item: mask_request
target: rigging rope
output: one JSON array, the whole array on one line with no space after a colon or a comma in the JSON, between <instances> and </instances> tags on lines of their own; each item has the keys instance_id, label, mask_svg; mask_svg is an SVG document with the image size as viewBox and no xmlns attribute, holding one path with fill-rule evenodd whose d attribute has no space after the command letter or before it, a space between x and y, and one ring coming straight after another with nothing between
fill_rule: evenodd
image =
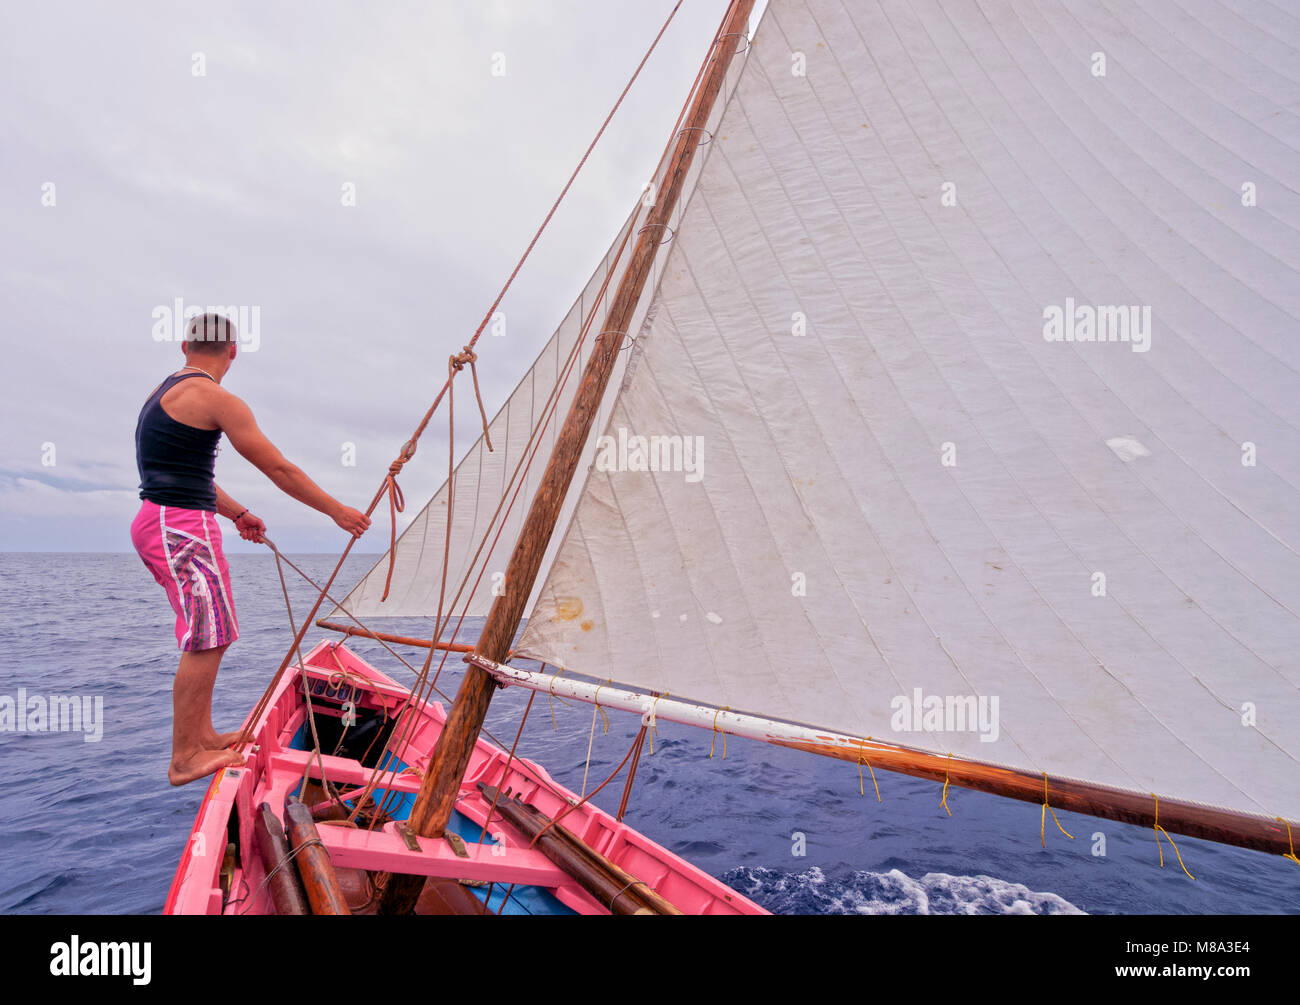
<instances>
[{"instance_id":1,"label":"rigging rope","mask_svg":"<svg viewBox=\"0 0 1300 1005\"><path fill-rule=\"evenodd\" d=\"M1155 802L1155 808L1153 829L1157 842L1158 849L1160 853L1160 867L1164 867L1162 846L1159 838L1162 833L1169 841L1174 850L1180 865L1189 879L1196 879L1187 869L1172 838L1158 822L1159 806L1158 797L1153 791L1152 795Z\"/></svg>"},{"instance_id":2,"label":"rigging rope","mask_svg":"<svg viewBox=\"0 0 1300 1005\"><path fill-rule=\"evenodd\" d=\"M475 363L477 359L473 347L491 319L576 177L662 37L681 5L678 1L621 93L517 264L473 335L460 354L451 357L447 381L421 420L412 436L404 445L398 457L390 466L387 476L366 510L367 515L371 514L385 494L389 496L390 512L390 543L389 566L385 582L384 595L385 599L390 591L395 557L396 531L396 514L404 511L405 502L397 477L405 463L414 455L419 439L439 405L444 394L448 396L449 454L448 483L453 485L454 471L454 443L452 403L454 378L466 364L470 365L485 441L492 450L488 422L477 379ZM449 641L454 643L467 615L470 602L487 570L487 561L504 531L505 521L518 498L524 484L521 473L526 474L541 448L541 435L549 425L557 412L561 393L580 357L581 351L624 249L634 230L634 218L640 215L639 209L629 223L618 248L609 265L595 302L581 329L580 336L566 361L562 382L557 382L544 409L544 420L530 437L529 442L506 487L492 519L489 523L452 602L453 609L461 597L496 523L496 532L492 539L492 546L484 560L470 593L466 599ZM353 821L384 773L396 779L399 763L414 735L414 730L420 717L413 715L402 716L402 712L426 701L430 693L436 693L447 699L437 687L437 680L446 664L447 650L443 653L438 669L430 683L428 676L434 651L432 643L422 668L417 674L417 680L394 714L402 726L399 737L390 736L385 744L385 751L391 754L387 769L382 768L385 758L380 759L348 820ZM324 586L320 587L287 559L283 559L318 590L317 598L300 631L294 628L291 612L290 622L294 635L294 640L282 663L248 720L244 735L236 745L236 750L244 746L252 739L251 731L260 720L271 697L287 669L294 653L298 654L299 671L302 675L306 687L306 675L300 648L301 641L324 599L328 597L354 622L365 631L365 626L331 596L328 592L357 539L353 537L345 548ZM674 130L660 156L656 177L665 170L664 166L682 120L710 62L714 50L721 39L715 34L678 115ZM442 631L451 622L449 617L444 620L447 566L450 547L451 513L449 500L447 527L444 546L443 580L432 642L437 643L441 639ZM401 795L386 787L384 798L370 824L372 829L391 800ZM620 819L625 808L635 769L635 761L633 771L629 776L620 813ZM383 646L404 665L415 672L415 668L380 639ZM277 559L277 566L287 601L287 592L278 563L284 556L267 540ZM330 789L322 766L322 781L329 796L337 802L338 795ZM531 779L561 796L558 789L543 778ZM643 727L638 736L638 741L635 745L637 761L646 731ZM485 728L484 733L496 743L501 743ZM503 910L510 895L508 891L500 909ZM316 753L319 762L319 740L317 736ZM308 687L307 702L311 700ZM503 518L497 523L498 515Z\"/></svg>"},{"instance_id":3,"label":"rigging rope","mask_svg":"<svg viewBox=\"0 0 1300 1005\"><path fill-rule=\"evenodd\" d=\"M1045 848L1045 819L1048 812L1051 812L1053 818L1061 832L1073 841L1074 837L1060 824L1053 809L1049 806L1048 797L1048 777L1046 772L1043 772L1044 788L1044 798L1042 806L1042 811L1040 823L1040 839L1043 847Z\"/></svg>"}]
</instances>

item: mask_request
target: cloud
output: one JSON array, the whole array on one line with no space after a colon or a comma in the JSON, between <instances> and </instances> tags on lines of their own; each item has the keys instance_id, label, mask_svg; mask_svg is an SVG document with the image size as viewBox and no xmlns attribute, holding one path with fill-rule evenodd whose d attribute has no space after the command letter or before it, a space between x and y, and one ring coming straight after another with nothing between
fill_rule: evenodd
<instances>
[{"instance_id":1,"label":"cloud","mask_svg":"<svg viewBox=\"0 0 1300 1005\"><path fill-rule=\"evenodd\" d=\"M137 483L132 437L139 407L153 385L181 363L178 347L151 339L152 311L180 297L190 304L257 305L261 314L260 349L239 358L225 386L248 401L271 440L325 488L353 505L365 506L446 375L447 357L466 343L671 6L591 3L317 4L311 8L247 2L219 6L154 2L101 7L55 1L8 12L0 46L0 88L16 98L0 106L0 205L8 237L0 251L0 296L7 375L1 398L0 501L51 541L85 537L91 518L104 519L103 548L122 547L113 518L131 519ZM482 346L479 373L489 414L504 399L560 319L642 189L726 1L686 4L505 301L510 335ZM226 444L218 461L218 481L292 534L330 535L332 524L279 493ZM445 471L446 429L439 419L402 477L414 511L438 487ZM471 407L458 424L458 451L472 440ZM58 447L57 470L40 467L45 443ZM493 78L489 60L505 52L507 75ZM344 443L356 445L357 467L341 464ZM356 206L341 204L343 184L356 184ZM56 205L40 203L45 183L55 184ZM206 76L193 76L194 53L204 54Z\"/></svg>"}]
</instances>

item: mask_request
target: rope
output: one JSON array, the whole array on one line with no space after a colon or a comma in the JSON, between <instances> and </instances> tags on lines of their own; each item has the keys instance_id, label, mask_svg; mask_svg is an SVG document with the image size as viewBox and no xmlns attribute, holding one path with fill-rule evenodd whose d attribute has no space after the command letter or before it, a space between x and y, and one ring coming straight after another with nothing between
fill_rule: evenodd
<instances>
[{"instance_id":1,"label":"rope","mask_svg":"<svg viewBox=\"0 0 1300 1005\"><path fill-rule=\"evenodd\" d=\"M604 297L614 273L614 269L621 258L627 243L633 232L630 224L625 230L623 237L583 326L579 337L570 353L560 380L553 389L544 410L544 420L530 433L530 439L503 493L496 510L486 528L465 575L452 602L455 607L469 580L473 567L477 564L492 532L493 523L497 525L496 533L492 540L493 551L505 527L504 519L499 520L504 505L506 516L512 510L525 483L520 477L521 471L526 473L539 452L541 443L540 435L547 428L557 412L560 393L567 383L579 358L580 351L588 336L591 324L595 319L597 310ZM697 74L678 114L674 129L679 126L686 114L692 97L695 93L711 60L713 52L721 39L715 35L698 69ZM427 682L427 674L431 665L433 652L431 648L411 695L411 700L423 700L424 689L427 685L432 690L437 690L436 685L447 659L447 652L443 653L438 670L435 674L431 686ZM487 570L486 558L480 567L479 572L470 593L461 609L461 613L451 636L451 641L455 641L467 615L470 601L477 591ZM396 758L410 741L410 736L414 728L414 717L409 717L396 746L390 738L389 746ZM660 171L673 146L676 133L665 145L659 159ZM495 306L489 311L475 336L475 341L494 311ZM543 779L535 779L539 783L558 794L558 790ZM664 26L660 33L661 37L668 22ZM509 494L513 484L513 494ZM509 493L508 505L506 498ZM670 13L669 21L673 18ZM470 345L475 344L472 339Z\"/></svg>"},{"instance_id":2,"label":"rope","mask_svg":"<svg viewBox=\"0 0 1300 1005\"><path fill-rule=\"evenodd\" d=\"M396 479L406 461L414 455L419 439L435 412L444 394L451 395L453 375L462 369L465 363L471 363L471 374L475 381L481 419L484 423L485 440L488 436L486 416L477 384L476 370L473 366L474 359L466 357L464 353L473 353L473 348L527 259L583 165L652 53L681 5L680 0L671 12L586 151L509 277L460 356L460 366L452 366L449 370L448 380L435 398L399 455L390 468L384 483L375 495L366 511L367 515L371 514L385 493L389 496L390 508L390 521L393 525L390 535L390 563L385 585L385 597L391 588L391 579L394 561L396 513L401 512L405 502ZM318 587L318 596L300 631L295 632L295 640L249 719L249 729L259 721L271 696L287 669L296 649L299 654L299 667L301 672L302 664L299 646L307 630L357 539L353 537L346 546L323 588ZM397 763L410 743L419 717L406 715L398 737L390 737L385 750L393 755L388 769L376 767L367 786L367 791L373 791L381 776L386 773L395 778L397 773ZM418 672L416 682L406 698L405 706L413 706L417 702L426 700L429 692L437 692L437 680L446 663L447 652L443 653L438 670L430 684L427 673L431 667L434 651L431 646L422 669ZM598 305L606 291L616 265L632 232L629 225L603 284L594 306L584 325L580 340L575 346L566 368L564 380L567 381L578 358L580 348L588 333ZM686 114L691 98L695 93L716 47L721 39L715 34L676 120L678 126ZM540 450L540 438L538 434L544 425L534 432L535 445L530 453L526 453L512 476L512 483L516 480L521 469L526 472ZM469 569L462 581L457 600L469 579L492 529L490 522ZM562 384L558 384L551 394L552 402L545 421L548 425L557 410ZM450 641L454 642L467 614L470 598L467 598ZM439 640L443 623L442 598L440 598L438 629L433 641ZM520 480L511 497L507 513L517 499L524 483ZM673 144L673 139L669 139L659 159L661 168ZM488 567L485 561L475 582L475 591ZM504 519L498 526L493 543L493 547L504 529ZM237 742L236 749L246 745L251 739L251 734ZM395 794L390 790L385 796L381 810ZM554 791L559 791L542 779L536 779L538 783ZM398 655L398 660L414 672L414 667ZM498 515L506 501L504 492L497 509ZM493 741L499 743L488 730L483 730ZM360 625L356 618L346 611L351 619ZM390 653L397 655L390 647L384 644ZM271 545L279 559L281 554ZM451 522L448 518L448 537ZM449 479L454 470L449 468ZM449 549L449 539L444 550ZM444 584L446 565L444 561ZM402 708L396 712L400 716ZM493 522L497 519L494 513Z\"/></svg>"},{"instance_id":3,"label":"rope","mask_svg":"<svg viewBox=\"0 0 1300 1005\"><path fill-rule=\"evenodd\" d=\"M1189 879L1195 879L1186 868L1172 838L1158 822L1158 797L1153 791L1152 795L1155 802L1155 811L1153 827L1160 855L1160 867L1164 868L1163 852L1159 837L1163 833L1174 849L1180 865Z\"/></svg>"},{"instance_id":4,"label":"rope","mask_svg":"<svg viewBox=\"0 0 1300 1005\"><path fill-rule=\"evenodd\" d=\"M952 815L950 810L947 806L946 801L949 785L949 771L952 753L948 753L945 769L945 777L940 807L944 808L950 818Z\"/></svg>"},{"instance_id":5,"label":"rope","mask_svg":"<svg viewBox=\"0 0 1300 1005\"><path fill-rule=\"evenodd\" d=\"M655 696L651 704L650 710L647 714L650 733L650 754L654 755L654 740L657 736L657 720L655 709L658 701L665 697L670 693L666 691Z\"/></svg>"},{"instance_id":6,"label":"rope","mask_svg":"<svg viewBox=\"0 0 1300 1005\"><path fill-rule=\"evenodd\" d=\"M636 885L642 885L653 894L653 890L644 881L637 879L633 879L625 885L610 898L610 911L613 912L615 902L632 887Z\"/></svg>"},{"instance_id":7,"label":"rope","mask_svg":"<svg viewBox=\"0 0 1300 1005\"><path fill-rule=\"evenodd\" d=\"M594 740L594 733L598 715L605 715L603 735L608 736L609 723L608 716L598 702L600 686L599 684L596 691L590 734L582 785L581 794L585 794Z\"/></svg>"},{"instance_id":8,"label":"rope","mask_svg":"<svg viewBox=\"0 0 1300 1005\"><path fill-rule=\"evenodd\" d=\"M557 672L551 675L551 679L548 685L548 703L553 725L553 731L558 732L558 724L555 717L553 704L556 697L553 692L553 687L556 680L564 671L564 667L559 667ZM562 704L568 705L561 697L559 700ZM541 668L545 669L546 665L544 662Z\"/></svg>"},{"instance_id":9,"label":"rope","mask_svg":"<svg viewBox=\"0 0 1300 1005\"><path fill-rule=\"evenodd\" d=\"M617 821L621 822L625 815L633 783L639 763L640 755L647 732L645 725L640 726L635 742L635 751L616 817Z\"/></svg>"},{"instance_id":10,"label":"rope","mask_svg":"<svg viewBox=\"0 0 1300 1005\"><path fill-rule=\"evenodd\" d=\"M1291 860L1300 866L1300 860L1295 853L1290 826L1289 822L1280 817L1275 818L1280 822L1283 822L1287 830L1289 847L1290 849L1288 853L1283 854L1283 858Z\"/></svg>"},{"instance_id":11,"label":"rope","mask_svg":"<svg viewBox=\"0 0 1300 1005\"><path fill-rule=\"evenodd\" d=\"M878 801L878 803L883 801L880 795L878 784L873 768L863 752L866 741L860 741L860 749L858 762L860 783L860 796L865 796L864 781L861 770L861 766L865 763L870 771ZM867 736L866 740L869 741L871 738Z\"/></svg>"},{"instance_id":12,"label":"rope","mask_svg":"<svg viewBox=\"0 0 1300 1005\"><path fill-rule=\"evenodd\" d=\"M571 804L560 814L552 819L538 831L531 841L528 847L532 848L546 831L562 821L567 815L585 804L603 789L621 771L635 751L637 744L635 739L633 745L611 775L595 789L576 803Z\"/></svg>"},{"instance_id":13,"label":"rope","mask_svg":"<svg viewBox=\"0 0 1300 1005\"><path fill-rule=\"evenodd\" d=\"M472 380L483 427L486 444L489 451L494 450L490 437L489 426L481 395L476 368L477 355L470 346L466 345L460 354L452 355L449 360L449 367L452 372L460 372L467 363L470 367Z\"/></svg>"},{"instance_id":14,"label":"rope","mask_svg":"<svg viewBox=\"0 0 1300 1005\"><path fill-rule=\"evenodd\" d=\"M1040 825L1040 839L1045 849L1045 819L1048 812L1051 812L1053 818L1061 832L1073 841L1073 835L1069 834L1060 823L1048 802L1048 778L1046 772L1043 773L1044 785L1044 800L1042 806L1042 811Z\"/></svg>"},{"instance_id":15,"label":"rope","mask_svg":"<svg viewBox=\"0 0 1300 1005\"><path fill-rule=\"evenodd\" d=\"M232 905L240 903L251 898L254 899L279 871L284 868L301 852L314 845L321 847L329 857L329 850L317 836L305 841L291 852L269 872L265 876L255 889L232 903ZM253 908L254 904L250 903L239 914L243 915Z\"/></svg>"},{"instance_id":16,"label":"rope","mask_svg":"<svg viewBox=\"0 0 1300 1005\"><path fill-rule=\"evenodd\" d=\"M282 554L269 539L263 538L262 542L272 549L277 558L293 570L310 585L339 607L357 626L365 630L365 625L361 622L326 590L322 591L318 584L288 557ZM360 792L363 801L377 786L375 782L380 774L390 774L394 779L399 773L412 772L423 777L417 768L409 766L399 772L395 759L389 769L375 768L370 780ZM374 639L391 655L414 673L418 673L412 665L382 639ZM563 799L564 793L554 785L541 778L531 779ZM394 713L395 717L412 704L412 696L409 692L407 697ZM490 730L484 728L482 733L499 746L505 746ZM385 801L378 807L382 810L386 808L388 797L399 798L401 793L386 792ZM452 698L434 687L438 696L450 704ZM355 820L358 810L354 810L349 819ZM372 821L369 829L374 828L376 822Z\"/></svg>"},{"instance_id":17,"label":"rope","mask_svg":"<svg viewBox=\"0 0 1300 1005\"><path fill-rule=\"evenodd\" d=\"M480 845L487 836L491 820L495 811L506 779L515 756L515 752L536 695L536 691L530 691L529 699L520 723L515 740L511 748L483 825L479 840ZM485 904L490 901L494 882L488 885Z\"/></svg>"},{"instance_id":18,"label":"rope","mask_svg":"<svg viewBox=\"0 0 1300 1005\"><path fill-rule=\"evenodd\" d=\"M523 266L596 145L682 4L678 1L617 99L503 286L461 354L470 353ZM448 380L434 400L397 458L390 467L388 476L365 512L369 517L386 491L389 497L390 509L394 529L390 537L390 561L384 594L385 600L391 585L395 539L395 521L399 503L404 507L404 499L395 477L406 462L414 455L418 441L435 412L443 396L450 391L453 374L449 374ZM289 664L293 652L302 640L297 636L264 694L250 720L250 725L256 723ZM326 588L332 584L356 541L355 536L350 539L329 578ZM324 595L323 590L303 624L303 635L316 614ZM251 737L236 742L235 751L240 753ZM487 438L487 421L479 396L481 416L484 422L484 433ZM705 64L700 67L692 93L704 71ZM476 372L471 365L471 371L478 395ZM678 121L686 111L684 105ZM474 362L467 358L463 362Z\"/></svg>"},{"instance_id":19,"label":"rope","mask_svg":"<svg viewBox=\"0 0 1300 1005\"><path fill-rule=\"evenodd\" d=\"M722 710L730 710L730 706L725 706L716 710L712 728L712 737L709 757L712 759L714 755L714 750L718 733L717 722L718 716ZM726 757L726 738L727 734L725 730L722 731L723 743L723 752L722 756L725 761Z\"/></svg>"},{"instance_id":20,"label":"rope","mask_svg":"<svg viewBox=\"0 0 1300 1005\"><path fill-rule=\"evenodd\" d=\"M326 796L338 805L341 810L347 813L347 807L332 788L325 772L310 687L310 680L306 672L301 653L290 600L278 550L270 540L263 535L263 540L270 544L276 557L276 565L291 629L295 635L294 651L297 655L298 665L308 716L313 745L311 753L315 755L321 778L321 787ZM302 780L300 784L300 791L305 792L310 772L311 758L309 757L305 765Z\"/></svg>"},{"instance_id":21,"label":"rope","mask_svg":"<svg viewBox=\"0 0 1300 1005\"><path fill-rule=\"evenodd\" d=\"M390 513L390 543L388 568L381 603L387 600L391 586L391 581L395 564L395 554L397 515L405 511L405 502L404 495L396 479L405 463L414 453L414 443L409 440L399 457L391 463L385 480L384 489L388 494Z\"/></svg>"}]
</instances>

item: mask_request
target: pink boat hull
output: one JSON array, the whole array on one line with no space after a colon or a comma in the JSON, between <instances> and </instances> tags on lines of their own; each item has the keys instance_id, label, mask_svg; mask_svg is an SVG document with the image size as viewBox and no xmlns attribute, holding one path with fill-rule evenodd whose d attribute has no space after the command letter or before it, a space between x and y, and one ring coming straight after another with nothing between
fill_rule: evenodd
<instances>
[{"instance_id":1,"label":"pink boat hull","mask_svg":"<svg viewBox=\"0 0 1300 1005\"><path fill-rule=\"evenodd\" d=\"M265 801L282 822L285 798L298 789L310 760L312 774L318 773L316 754L291 746L308 717L299 672L288 670L259 721L253 724L254 744L247 751L246 767L219 772L208 787L164 906L164 914L275 914L257 847L253 821L257 807ZM570 912L608 915L610 911L496 814L488 831L495 840L479 844L467 837L463 856L445 840L419 839L420 851L409 849L393 820L374 830L324 825L317 828L336 868L418 875L544 891ZM564 816L563 827L687 914L765 914L764 909L588 802ZM542 767L517 756L510 764L505 751L480 737L463 780L457 810L473 825L476 839L490 807L478 788L479 782L511 792L552 818L579 799L552 779ZM338 703L350 697L358 708L396 715L409 692L340 644L321 642L305 659L316 716L338 716ZM400 712L395 730L410 726L404 772L381 774L380 788L413 796L446 718L441 703L422 703ZM322 755L326 777L343 791L364 787L374 771L353 758ZM221 871L229 842L236 846L236 860L223 893Z\"/></svg>"}]
</instances>

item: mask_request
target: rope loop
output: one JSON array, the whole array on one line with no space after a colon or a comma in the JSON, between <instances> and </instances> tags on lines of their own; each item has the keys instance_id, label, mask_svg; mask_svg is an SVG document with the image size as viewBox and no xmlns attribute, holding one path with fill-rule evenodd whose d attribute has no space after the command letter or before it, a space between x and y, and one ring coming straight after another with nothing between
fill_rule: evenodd
<instances>
[{"instance_id":1,"label":"rope loop","mask_svg":"<svg viewBox=\"0 0 1300 1005\"><path fill-rule=\"evenodd\" d=\"M1153 791L1152 795L1155 802L1155 810L1153 828L1157 842L1158 849L1160 853L1160 867L1164 867L1162 846L1160 840L1160 836L1162 833L1169 842L1174 850L1180 865L1188 878L1194 880L1194 876L1188 871L1172 838L1164 828L1159 825L1158 820L1159 807L1158 802L1158 797Z\"/></svg>"},{"instance_id":2,"label":"rope loop","mask_svg":"<svg viewBox=\"0 0 1300 1005\"><path fill-rule=\"evenodd\" d=\"M694 131L698 131L704 133L705 137L700 140L697 146L703 146L712 142L713 134L710 130L701 127L687 126L678 131L677 135L679 136L687 132Z\"/></svg>"},{"instance_id":3,"label":"rope loop","mask_svg":"<svg viewBox=\"0 0 1300 1005\"><path fill-rule=\"evenodd\" d=\"M738 55L747 52L750 47L751 43L748 35L744 33L727 33L720 36L715 44L720 44L723 39L735 37L744 39L744 48L738 49L733 51L732 55Z\"/></svg>"},{"instance_id":4,"label":"rope loop","mask_svg":"<svg viewBox=\"0 0 1300 1005\"><path fill-rule=\"evenodd\" d=\"M397 458L390 465L388 471L390 477L395 478L401 471L404 466L415 455L417 448L417 444L415 440L408 440L402 447Z\"/></svg>"},{"instance_id":5,"label":"rope loop","mask_svg":"<svg viewBox=\"0 0 1300 1005\"><path fill-rule=\"evenodd\" d=\"M879 791L878 782L874 773L874 769L864 753L865 743L870 741L872 737L867 737L865 741L861 740L859 742L860 747L858 761L860 784L860 796L865 796L864 780L861 770L861 766L865 763L870 771L878 802L883 802Z\"/></svg>"},{"instance_id":6,"label":"rope loop","mask_svg":"<svg viewBox=\"0 0 1300 1005\"><path fill-rule=\"evenodd\" d=\"M490 452L494 450L489 431L489 425L482 399L476 368L477 355L470 344L466 344L459 354L449 356L449 384L456 374L462 371L467 364L470 368L476 399L480 413L484 437L487 448ZM449 413L451 407L449 398Z\"/></svg>"},{"instance_id":7,"label":"rope loop","mask_svg":"<svg viewBox=\"0 0 1300 1005\"><path fill-rule=\"evenodd\" d=\"M461 353L453 355L449 357L449 366L456 372L460 372L467 363L473 367L477 360L477 355L469 345L465 345Z\"/></svg>"},{"instance_id":8,"label":"rope loop","mask_svg":"<svg viewBox=\"0 0 1300 1005\"><path fill-rule=\"evenodd\" d=\"M659 242L659 246L663 246L675 238L675 230L666 223L654 223L652 222L645 225L636 232L638 235L653 227L661 227L668 231L668 237Z\"/></svg>"},{"instance_id":9,"label":"rope loop","mask_svg":"<svg viewBox=\"0 0 1300 1005\"><path fill-rule=\"evenodd\" d=\"M405 463L415 451L412 441L407 442L398 458L390 465L384 488L388 496L390 512L390 547L388 553L388 566L384 589L381 598L381 603L385 602L390 591L396 556L396 532L397 514L404 512L405 506L404 494L397 480L397 476Z\"/></svg>"},{"instance_id":10,"label":"rope loop","mask_svg":"<svg viewBox=\"0 0 1300 1005\"><path fill-rule=\"evenodd\" d=\"M1050 806L1048 800L1048 775L1043 771L1044 785L1044 800L1042 806L1042 810L1040 824L1040 839L1045 849L1045 819L1048 812L1052 814L1054 821L1063 834L1072 840L1074 839L1073 835L1069 834L1060 823L1054 811Z\"/></svg>"},{"instance_id":11,"label":"rope loop","mask_svg":"<svg viewBox=\"0 0 1300 1005\"><path fill-rule=\"evenodd\" d=\"M654 755L654 740L657 736L657 719L655 709L657 702L664 697L668 696L669 692L665 691L655 696L651 702L648 710L643 716L642 721L644 726L648 727L650 739L650 754Z\"/></svg>"},{"instance_id":12,"label":"rope loop","mask_svg":"<svg viewBox=\"0 0 1300 1005\"><path fill-rule=\"evenodd\" d=\"M709 758L713 758L718 733L717 718L722 710L730 711L730 706L723 706L715 711L712 729L713 736ZM721 731L723 741L723 748L722 759L726 759L727 732L725 730Z\"/></svg>"},{"instance_id":13,"label":"rope loop","mask_svg":"<svg viewBox=\"0 0 1300 1005\"><path fill-rule=\"evenodd\" d=\"M1291 860L1298 866L1300 866L1300 859L1295 852L1291 830L1290 823L1280 816L1276 818L1279 822L1283 822L1287 830L1289 849L1288 853L1283 854L1283 858Z\"/></svg>"}]
</instances>

